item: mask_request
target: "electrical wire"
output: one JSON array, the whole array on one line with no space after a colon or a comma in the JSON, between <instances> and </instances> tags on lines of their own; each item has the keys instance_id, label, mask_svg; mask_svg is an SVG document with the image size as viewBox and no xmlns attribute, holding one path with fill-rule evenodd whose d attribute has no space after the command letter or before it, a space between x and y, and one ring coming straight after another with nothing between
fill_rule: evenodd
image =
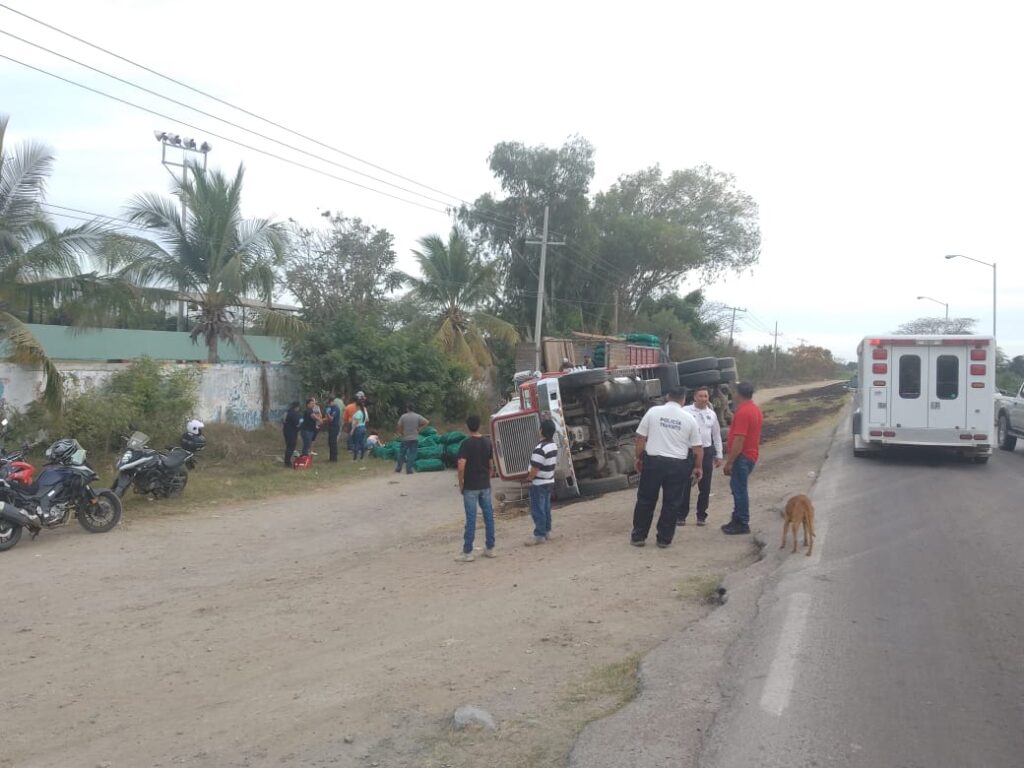
<instances>
[{"instance_id":1,"label":"electrical wire","mask_svg":"<svg viewBox=\"0 0 1024 768\"><path fill-rule=\"evenodd\" d=\"M292 165L360 188L402 202L432 211L448 215L450 210L440 209L386 192L305 164L209 130L145 107L135 103L14 58L0 52L1 58L24 67L139 110L193 129L227 142Z\"/></svg>"},{"instance_id":2,"label":"electrical wire","mask_svg":"<svg viewBox=\"0 0 1024 768\"><path fill-rule=\"evenodd\" d=\"M451 194L395 172L310 136L294 130L284 125L174 78L64 30L54 25L23 12L4 3L0 3L0 7L8 11L57 33L176 85L254 118L297 137L313 143L415 185L465 204L470 204L458 195Z\"/></svg>"}]
</instances>

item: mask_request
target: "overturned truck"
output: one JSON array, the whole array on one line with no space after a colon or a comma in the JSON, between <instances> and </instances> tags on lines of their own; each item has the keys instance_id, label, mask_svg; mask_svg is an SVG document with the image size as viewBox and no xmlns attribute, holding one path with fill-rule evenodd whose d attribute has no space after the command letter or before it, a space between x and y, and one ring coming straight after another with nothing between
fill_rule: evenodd
<instances>
[{"instance_id":1,"label":"overturned truck","mask_svg":"<svg viewBox=\"0 0 1024 768\"><path fill-rule=\"evenodd\" d=\"M497 470L503 480L526 481L532 449L538 441L540 420L550 418L556 424L559 459L556 471L556 494L560 499L626 489L635 473L635 431L648 407L663 403L665 393L679 385L691 391L706 385L711 391L711 401L725 433L732 419L731 386L738 376L734 358L706 358L682 361L627 365L610 368L579 369L538 375L517 375L515 397L491 418L491 432Z\"/></svg>"}]
</instances>

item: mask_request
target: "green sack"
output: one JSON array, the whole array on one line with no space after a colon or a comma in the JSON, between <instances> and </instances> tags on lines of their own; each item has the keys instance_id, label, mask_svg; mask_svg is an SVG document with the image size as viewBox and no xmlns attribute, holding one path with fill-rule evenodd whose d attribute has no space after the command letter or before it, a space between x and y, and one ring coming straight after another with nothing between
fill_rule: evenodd
<instances>
[{"instance_id":1,"label":"green sack","mask_svg":"<svg viewBox=\"0 0 1024 768\"><path fill-rule=\"evenodd\" d=\"M422 429L419 433L421 437L437 436L438 432L433 426L427 426Z\"/></svg>"},{"instance_id":2,"label":"green sack","mask_svg":"<svg viewBox=\"0 0 1024 768\"><path fill-rule=\"evenodd\" d=\"M441 435L439 439L441 444L447 446L453 444L460 444L467 436L465 433L457 431L453 431Z\"/></svg>"},{"instance_id":3,"label":"green sack","mask_svg":"<svg viewBox=\"0 0 1024 768\"><path fill-rule=\"evenodd\" d=\"M439 438L435 435L427 435L425 436L421 435L418 439L418 446L422 449L423 447L434 446L439 445Z\"/></svg>"},{"instance_id":4,"label":"green sack","mask_svg":"<svg viewBox=\"0 0 1024 768\"><path fill-rule=\"evenodd\" d=\"M441 459L445 449L439 445L430 445L428 446L420 446L417 452L417 458L428 459Z\"/></svg>"},{"instance_id":5,"label":"green sack","mask_svg":"<svg viewBox=\"0 0 1024 768\"><path fill-rule=\"evenodd\" d=\"M432 458L428 459L418 459L414 464L415 472L421 472L444 471L444 463L438 458Z\"/></svg>"}]
</instances>

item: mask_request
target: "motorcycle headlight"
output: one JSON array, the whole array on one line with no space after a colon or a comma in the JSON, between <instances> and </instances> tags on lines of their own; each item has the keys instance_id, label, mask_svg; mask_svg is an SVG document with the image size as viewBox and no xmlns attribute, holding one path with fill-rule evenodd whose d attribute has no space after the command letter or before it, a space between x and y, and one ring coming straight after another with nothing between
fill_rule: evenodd
<instances>
[{"instance_id":1,"label":"motorcycle headlight","mask_svg":"<svg viewBox=\"0 0 1024 768\"><path fill-rule=\"evenodd\" d=\"M118 461L118 467L122 466L130 462L132 457L132 453L130 451L126 451Z\"/></svg>"}]
</instances>

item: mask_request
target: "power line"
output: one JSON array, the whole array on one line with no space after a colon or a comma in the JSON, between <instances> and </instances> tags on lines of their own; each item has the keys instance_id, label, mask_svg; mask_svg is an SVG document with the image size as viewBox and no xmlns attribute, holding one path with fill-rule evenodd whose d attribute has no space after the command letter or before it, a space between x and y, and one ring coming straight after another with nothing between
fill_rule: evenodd
<instances>
[{"instance_id":1,"label":"power line","mask_svg":"<svg viewBox=\"0 0 1024 768\"><path fill-rule=\"evenodd\" d=\"M291 150L385 185L445 206L451 206L449 201L439 199L380 178L285 142L226 119L103 70L1 29L0 33L55 56L146 93L220 122Z\"/></svg>"},{"instance_id":2,"label":"power line","mask_svg":"<svg viewBox=\"0 0 1024 768\"><path fill-rule=\"evenodd\" d=\"M263 116L218 97L121 55L16 9L4 3L0 3L0 7L82 44L181 87L282 130L288 133L352 159L393 176L436 193L468 205L470 204L458 195L454 195L407 177L290 128Z\"/></svg>"},{"instance_id":3,"label":"power line","mask_svg":"<svg viewBox=\"0 0 1024 768\"><path fill-rule=\"evenodd\" d=\"M137 104L30 64L21 61L5 54L0 53L0 57L9 61L53 78L105 97L136 109L179 124L227 142L295 166L375 193L402 202L432 211L448 215L448 210L437 208L392 194L299 162L195 125Z\"/></svg>"}]
</instances>

